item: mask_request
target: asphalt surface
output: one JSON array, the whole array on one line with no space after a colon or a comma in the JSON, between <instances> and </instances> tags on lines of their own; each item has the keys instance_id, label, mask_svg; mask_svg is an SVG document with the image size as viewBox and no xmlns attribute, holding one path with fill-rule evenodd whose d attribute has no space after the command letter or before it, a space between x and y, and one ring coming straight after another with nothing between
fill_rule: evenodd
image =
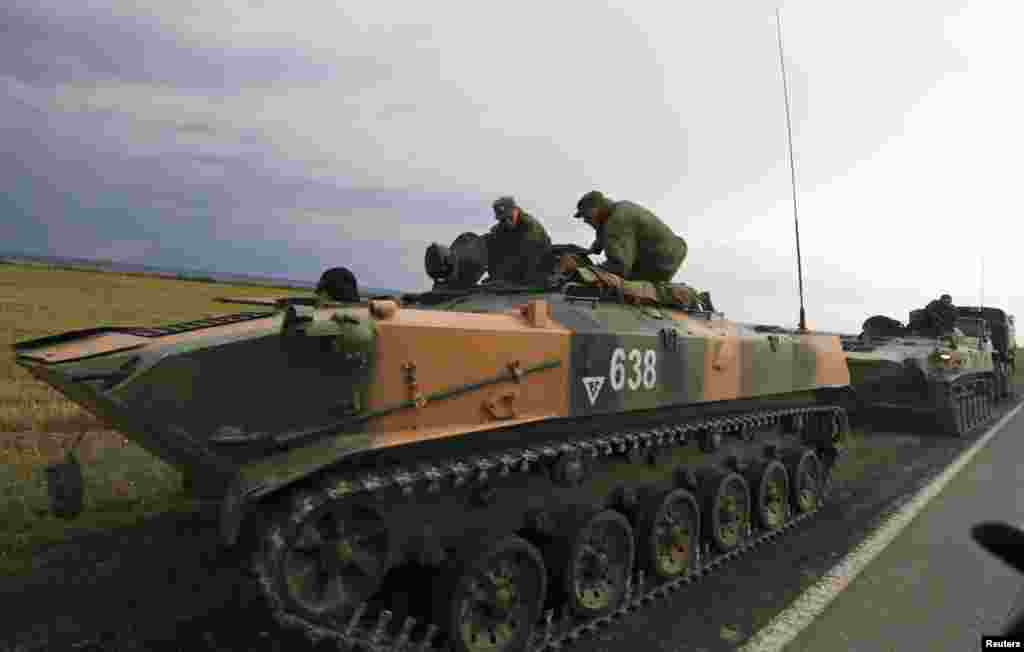
<instances>
[{"instance_id":1,"label":"asphalt surface","mask_svg":"<svg viewBox=\"0 0 1024 652\"><path fill-rule=\"evenodd\" d=\"M987 520L1024 522L1024 473L1019 465L1024 456L1024 411L1018 412L888 546L864 569L818 618L784 649L788 652L806 652L841 648L849 651L920 650L958 652L981 649L981 636L999 634L1024 589L1024 578L976 544L969 536L969 527Z\"/></svg>"}]
</instances>

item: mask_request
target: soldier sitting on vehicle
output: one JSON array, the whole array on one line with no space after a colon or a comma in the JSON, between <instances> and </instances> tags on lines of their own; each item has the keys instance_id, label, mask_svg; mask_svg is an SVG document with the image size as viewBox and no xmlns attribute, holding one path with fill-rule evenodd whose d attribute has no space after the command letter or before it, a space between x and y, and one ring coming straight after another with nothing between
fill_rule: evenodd
<instances>
[{"instance_id":1,"label":"soldier sitting on vehicle","mask_svg":"<svg viewBox=\"0 0 1024 652\"><path fill-rule=\"evenodd\" d=\"M938 335L944 335L953 332L956 325L957 317L957 311L949 294L942 294L938 300L933 300L926 306L925 310L931 323L932 327Z\"/></svg>"},{"instance_id":2,"label":"soldier sitting on vehicle","mask_svg":"<svg viewBox=\"0 0 1024 652\"><path fill-rule=\"evenodd\" d=\"M652 212L632 202L624 201L612 202L597 190L586 193L579 201L574 217L582 219L598 232L596 239L589 250L590 255L605 252L606 260L596 268L620 277L627 282L646 282L654 284L657 292L670 295L683 291L690 294L696 293L695 304L706 310L715 311L708 292L697 292L687 286L676 288L671 285L671 280L686 257L687 245L684 239L678 236ZM574 257L564 261L562 272L570 272L579 265L579 259Z\"/></svg>"},{"instance_id":3,"label":"soldier sitting on vehicle","mask_svg":"<svg viewBox=\"0 0 1024 652\"><path fill-rule=\"evenodd\" d=\"M577 211L574 217L581 218L597 231L597 238L590 250L593 254L605 253L606 260L600 267L629 281L670 282L686 257L687 245L684 239L674 234L670 228L648 209L629 201L611 201L597 190L586 193L577 204Z\"/></svg>"},{"instance_id":4,"label":"soldier sitting on vehicle","mask_svg":"<svg viewBox=\"0 0 1024 652\"><path fill-rule=\"evenodd\" d=\"M551 241L545 229L536 218L522 210L512 196L504 196L495 201L493 207L497 223L486 236L489 281L501 281L510 283L530 285L544 284L546 277L541 264L551 249Z\"/></svg>"}]
</instances>

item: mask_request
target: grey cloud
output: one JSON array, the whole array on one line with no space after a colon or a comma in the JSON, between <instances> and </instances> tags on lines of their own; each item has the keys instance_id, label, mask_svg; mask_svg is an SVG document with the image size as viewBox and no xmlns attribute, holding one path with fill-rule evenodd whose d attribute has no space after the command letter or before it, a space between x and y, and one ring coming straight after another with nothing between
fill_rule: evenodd
<instances>
[{"instance_id":1,"label":"grey cloud","mask_svg":"<svg viewBox=\"0 0 1024 652\"><path fill-rule=\"evenodd\" d=\"M399 102L384 105L377 109L374 117L379 120L389 120L402 115L414 113L421 109L420 105L413 103L405 103Z\"/></svg>"},{"instance_id":2,"label":"grey cloud","mask_svg":"<svg viewBox=\"0 0 1024 652\"><path fill-rule=\"evenodd\" d=\"M55 141L42 124L31 125L23 116L20 129L10 129L9 149L0 153L0 175L12 182L1 206L4 238L27 250L72 255L103 253L107 257L225 271L254 270L314 281L325 264L344 264L354 269L366 285L416 287L421 284L422 249L427 242L410 245L394 237L405 219L435 225L453 221L452 215L481 214L479 222L468 227L479 229L490 227L487 201L457 195L398 188L357 188L285 174L244 157L179 153L174 155L121 157L116 152L98 153L85 146ZM214 180L188 175L191 160L224 167L224 177ZM314 224L303 220L303 212L317 212L338 217L333 223ZM439 233L438 239L449 241L455 233ZM452 226L465 231L457 216Z\"/></svg>"},{"instance_id":3,"label":"grey cloud","mask_svg":"<svg viewBox=\"0 0 1024 652\"><path fill-rule=\"evenodd\" d=\"M242 158L238 156L228 156L208 154L195 154L191 156L192 160L210 165L229 165L237 162L241 162Z\"/></svg>"},{"instance_id":4,"label":"grey cloud","mask_svg":"<svg viewBox=\"0 0 1024 652\"><path fill-rule=\"evenodd\" d=\"M210 123L190 122L186 122L176 126L176 130L182 133L191 134L213 135L219 133L217 127Z\"/></svg>"},{"instance_id":5,"label":"grey cloud","mask_svg":"<svg viewBox=\"0 0 1024 652\"><path fill-rule=\"evenodd\" d=\"M108 81L199 89L216 94L229 93L235 88L279 84L309 84L325 82L337 73L336 60L289 48L225 49L188 41L167 26L139 15L128 18L108 12L87 13L47 11L27 3L3 3L0 12L0 75L10 75L32 85L83 84ZM350 62L351 76L363 75L365 84L388 76L390 70L372 57L358 57Z\"/></svg>"}]
</instances>

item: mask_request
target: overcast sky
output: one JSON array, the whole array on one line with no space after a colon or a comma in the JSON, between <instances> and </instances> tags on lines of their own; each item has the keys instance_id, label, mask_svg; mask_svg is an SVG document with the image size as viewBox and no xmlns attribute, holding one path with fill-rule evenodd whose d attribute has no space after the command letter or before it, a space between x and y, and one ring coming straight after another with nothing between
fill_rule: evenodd
<instances>
[{"instance_id":1,"label":"overcast sky","mask_svg":"<svg viewBox=\"0 0 1024 652\"><path fill-rule=\"evenodd\" d=\"M315 280L326 266L347 265L366 286L424 290L423 251L432 240L448 243L464 230L483 232L493 224L490 201L506 193L543 221L555 241L590 245L594 232L571 217L580 194L592 189L647 205L688 241L690 253L676 279L711 291L717 307L733 319L794 325L798 308L793 214L773 2L387 2L175 1L140 10L135 2L6 0L0 8L0 248ZM1021 81L1023 5L1004 1L941 0L844 2L789 0L781 5L792 109L808 322L814 327L855 332L868 314L889 314L899 319L945 290L961 305L979 301L983 256L985 302L1022 311L1016 291L1021 224Z\"/></svg>"}]
</instances>

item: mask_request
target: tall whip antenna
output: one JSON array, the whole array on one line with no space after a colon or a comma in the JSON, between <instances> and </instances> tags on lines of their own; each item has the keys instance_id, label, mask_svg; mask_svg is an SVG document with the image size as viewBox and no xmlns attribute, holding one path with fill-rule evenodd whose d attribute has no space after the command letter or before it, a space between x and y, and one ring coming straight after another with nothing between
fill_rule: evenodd
<instances>
[{"instance_id":1,"label":"tall whip antenna","mask_svg":"<svg viewBox=\"0 0 1024 652\"><path fill-rule=\"evenodd\" d=\"M984 258L982 255L981 260L981 265L980 288L979 310L984 307Z\"/></svg>"},{"instance_id":2,"label":"tall whip antenna","mask_svg":"<svg viewBox=\"0 0 1024 652\"><path fill-rule=\"evenodd\" d=\"M779 54L784 94L790 169L791 175L797 253L799 298L800 302L799 325L799 332L807 332L805 313L802 277L802 261L800 244L795 167L793 151L789 96L787 78L785 70L780 13L778 7L776 11Z\"/></svg>"}]
</instances>

